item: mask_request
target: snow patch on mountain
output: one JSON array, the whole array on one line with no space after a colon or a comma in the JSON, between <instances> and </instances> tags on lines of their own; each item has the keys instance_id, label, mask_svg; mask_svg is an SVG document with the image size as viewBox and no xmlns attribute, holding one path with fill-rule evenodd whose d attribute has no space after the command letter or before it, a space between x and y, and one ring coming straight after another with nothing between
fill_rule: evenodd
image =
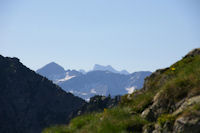
<instances>
[{"instance_id":1,"label":"snow patch on mountain","mask_svg":"<svg viewBox=\"0 0 200 133\"><path fill-rule=\"evenodd\" d=\"M128 94L129 94L133 93L136 88L136 87L133 86L133 87L126 88L125 90L127 90Z\"/></svg>"},{"instance_id":2,"label":"snow patch on mountain","mask_svg":"<svg viewBox=\"0 0 200 133\"><path fill-rule=\"evenodd\" d=\"M69 80L77 76L72 75L74 76L70 76L68 71L67 73L66 71L66 75L65 78L61 79L60 79L56 82L61 82Z\"/></svg>"},{"instance_id":3,"label":"snow patch on mountain","mask_svg":"<svg viewBox=\"0 0 200 133\"><path fill-rule=\"evenodd\" d=\"M90 92L94 94L98 93L94 90L96 89L91 89L91 91Z\"/></svg>"}]
</instances>

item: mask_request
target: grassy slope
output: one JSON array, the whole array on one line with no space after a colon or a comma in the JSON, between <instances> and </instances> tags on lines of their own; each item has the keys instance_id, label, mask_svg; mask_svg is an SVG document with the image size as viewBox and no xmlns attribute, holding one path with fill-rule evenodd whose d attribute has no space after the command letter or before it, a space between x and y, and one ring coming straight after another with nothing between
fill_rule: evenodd
<instances>
[{"instance_id":1,"label":"grassy slope","mask_svg":"<svg viewBox=\"0 0 200 133\"><path fill-rule=\"evenodd\" d=\"M145 85L143 89L134 93L130 95L124 95L122 98L121 104L117 107L110 109L106 109L101 113L96 113L88 114L77 117L72 120L69 125L57 126L52 127L44 130L43 133L72 133L70 132L79 133L95 133L93 132L106 133L114 132L116 133L137 132L141 132L144 125L154 123L158 123L162 124L167 121L173 121L181 115L195 115L195 111L200 110L200 104L196 104L191 107L185 110L178 116L171 116L166 109L166 114L161 115L154 122L150 122L141 117L140 116L141 112L150 105L152 104L153 100L158 99L164 101L176 103L186 97L190 97L200 95L200 55L196 55L198 56L184 58L173 65L167 69L161 70L151 75L145 83Z\"/></svg>"}]
</instances>

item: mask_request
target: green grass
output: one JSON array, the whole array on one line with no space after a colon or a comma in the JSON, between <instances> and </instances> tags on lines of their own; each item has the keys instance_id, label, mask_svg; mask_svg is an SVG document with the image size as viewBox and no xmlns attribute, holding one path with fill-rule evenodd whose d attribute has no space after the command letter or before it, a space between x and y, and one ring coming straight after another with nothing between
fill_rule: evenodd
<instances>
[{"instance_id":1,"label":"green grass","mask_svg":"<svg viewBox=\"0 0 200 133\"><path fill-rule=\"evenodd\" d=\"M130 95L125 95L122 97L120 105L112 109L108 109L101 113L95 113L83 115L75 118L71 120L70 124L65 126L55 126L47 129L42 132L45 133L120 133L137 132L141 132L143 126L147 124L152 124L145 120L146 119L141 118L139 114L146 108L151 105L156 94L160 94L156 97L164 101L172 101L172 103L176 103L186 97L190 97L195 96L200 94L200 55L196 55L198 56L185 58L171 66L170 68L160 71L160 73L152 75L150 77L144 86L149 89L145 90L137 91ZM157 122L161 125L167 122L173 123L177 116L173 116L168 114L165 114L158 117ZM196 104L183 112L182 115L191 115L191 113L195 114L196 112L200 110L200 105Z\"/></svg>"},{"instance_id":2,"label":"green grass","mask_svg":"<svg viewBox=\"0 0 200 133\"><path fill-rule=\"evenodd\" d=\"M154 96L154 92L151 92L149 91L141 94L139 94L135 96L133 94L131 95L126 95L122 97L121 103L121 107L125 107L128 106L133 112L140 113L147 107L152 103L152 100Z\"/></svg>"},{"instance_id":3,"label":"green grass","mask_svg":"<svg viewBox=\"0 0 200 133\"><path fill-rule=\"evenodd\" d=\"M138 115L132 115L131 112L130 108L117 108L119 107L111 109L106 109L104 112L100 113L94 113L81 116L75 118L71 120L70 124L66 126L57 126L46 129L43 133L73 133L113 133L122 133L135 132L139 132L141 131L143 126L148 123L147 121L142 118Z\"/></svg>"},{"instance_id":4,"label":"green grass","mask_svg":"<svg viewBox=\"0 0 200 133\"><path fill-rule=\"evenodd\" d=\"M173 65L174 69L175 68L177 69L174 71L167 70L169 71L165 72L169 75L173 75L173 77L175 77L170 80L159 89L162 90L162 93L161 93L159 98L166 99L171 99L175 101L173 102L177 102L181 100L186 97L191 97L200 94L200 56L196 56L194 57L186 58L181 61L180 61Z\"/></svg>"},{"instance_id":5,"label":"green grass","mask_svg":"<svg viewBox=\"0 0 200 133\"><path fill-rule=\"evenodd\" d=\"M170 123L174 123L174 122L176 118L176 117L170 114L165 114L161 115L158 119L157 121L162 127L166 122Z\"/></svg>"}]
</instances>

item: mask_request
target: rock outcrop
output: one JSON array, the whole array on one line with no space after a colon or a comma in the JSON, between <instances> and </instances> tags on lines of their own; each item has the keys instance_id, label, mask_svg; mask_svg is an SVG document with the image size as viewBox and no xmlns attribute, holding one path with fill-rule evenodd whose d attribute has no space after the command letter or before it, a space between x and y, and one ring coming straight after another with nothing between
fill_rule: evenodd
<instances>
[{"instance_id":1,"label":"rock outcrop","mask_svg":"<svg viewBox=\"0 0 200 133\"><path fill-rule=\"evenodd\" d=\"M180 61L173 65L169 68L157 71L150 76L146 79L144 88L143 89L144 92L152 89L152 84L156 79L157 84L153 84L154 89L159 88L156 92L152 100L152 104L145 108L141 114L141 116L149 121L156 123L150 126L145 126L143 131L146 133L151 133L149 132L158 133L199 133L200 131L200 84L199 75L200 69L199 59L200 61L200 49L195 49L190 52ZM172 70L171 67L176 68L176 66L178 70ZM180 77L179 73L184 73Z\"/></svg>"}]
</instances>

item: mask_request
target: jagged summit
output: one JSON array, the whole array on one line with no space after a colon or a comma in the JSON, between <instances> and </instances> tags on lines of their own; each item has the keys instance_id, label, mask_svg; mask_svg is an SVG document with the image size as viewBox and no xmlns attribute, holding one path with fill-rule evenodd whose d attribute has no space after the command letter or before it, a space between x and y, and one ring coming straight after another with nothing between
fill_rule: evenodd
<instances>
[{"instance_id":1,"label":"jagged summit","mask_svg":"<svg viewBox=\"0 0 200 133\"><path fill-rule=\"evenodd\" d=\"M41 68L36 71L38 73L41 75L42 75L46 77L51 80L55 81L55 80L64 78L65 76L65 69L61 66L54 62L52 62L48 64Z\"/></svg>"},{"instance_id":2,"label":"jagged summit","mask_svg":"<svg viewBox=\"0 0 200 133\"><path fill-rule=\"evenodd\" d=\"M117 73L126 75L131 74L129 72L125 70L119 71L115 70L111 65L103 66L104 65L95 64L93 68L93 71L108 71L113 73Z\"/></svg>"},{"instance_id":3,"label":"jagged summit","mask_svg":"<svg viewBox=\"0 0 200 133\"><path fill-rule=\"evenodd\" d=\"M48 64L41 68L42 69L37 70L37 72L42 72L40 71L46 70L43 72L47 71L45 72L50 71L51 71L51 72L59 74L65 72L64 68L58 64L54 62L52 62Z\"/></svg>"},{"instance_id":4,"label":"jagged summit","mask_svg":"<svg viewBox=\"0 0 200 133\"><path fill-rule=\"evenodd\" d=\"M93 71L109 71L115 73L119 72L117 71L113 68L113 67L109 65L105 66L97 64L95 64L93 68Z\"/></svg>"}]
</instances>

